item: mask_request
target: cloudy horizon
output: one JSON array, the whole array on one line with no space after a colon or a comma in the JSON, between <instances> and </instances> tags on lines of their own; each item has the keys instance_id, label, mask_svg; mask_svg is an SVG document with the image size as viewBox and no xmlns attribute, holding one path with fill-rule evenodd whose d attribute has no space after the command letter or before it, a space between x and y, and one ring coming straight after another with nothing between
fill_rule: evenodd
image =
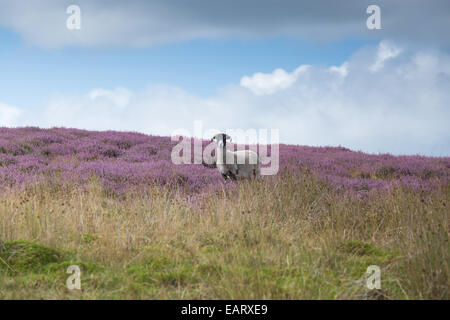
<instances>
[{"instance_id":1,"label":"cloudy horizon","mask_svg":"<svg viewBox=\"0 0 450 320\"><path fill-rule=\"evenodd\" d=\"M193 132L194 121L201 121L206 129L279 129L281 143L317 146L340 146L371 153L414 154L450 156L450 48L450 42L444 31L450 27L448 16L450 6L445 1L434 1L427 6L417 1L348 1L341 5L331 1L308 2L304 1L247 1L238 8L236 3L193 1L190 7L179 1L131 1L127 3L96 1L76 1L81 8L82 26L80 30L66 30L66 9L72 1L11 2L0 0L0 67L3 76L0 80L0 126L76 127L81 129L134 131L158 135L168 135L181 128ZM381 9L382 30L368 30L366 26L368 4L378 4Z\"/></svg>"}]
</instances>

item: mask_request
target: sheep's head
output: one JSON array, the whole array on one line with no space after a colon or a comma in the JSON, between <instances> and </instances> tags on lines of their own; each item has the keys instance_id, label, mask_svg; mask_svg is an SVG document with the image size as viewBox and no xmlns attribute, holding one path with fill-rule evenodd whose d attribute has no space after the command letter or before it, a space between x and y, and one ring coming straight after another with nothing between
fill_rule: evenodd
<instances>
[{"instance_id":1,"label":"sheep's head","mask_svg":"<svg viewBox=\"0 0 450 320\"><path fill-rule=\"evenodd\" d=\"M226 145L227 140L231 142L231 137L228 135L224 133L218 133L220 134L216 134L211 140L216 142L218 147L225 147Z\"/></svg>"}]
</instances>

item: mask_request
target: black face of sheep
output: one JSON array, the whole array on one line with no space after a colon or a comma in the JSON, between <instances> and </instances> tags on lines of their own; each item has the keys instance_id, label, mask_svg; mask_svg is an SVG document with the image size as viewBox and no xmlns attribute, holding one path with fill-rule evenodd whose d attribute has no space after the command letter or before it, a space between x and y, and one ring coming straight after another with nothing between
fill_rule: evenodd
<instances>
[{"instance_id":1,"label":"black face of sheep","mask_svg":"<svg viewBox=\"0 0 450 320\"><path fill-rule=\"evenodd\" d=\"M215 141L217 143L218 147L225 147L226 145L227 140L231 142L231 137L228 135L224 133L218 133L220 134L216 134L211 140L211 141Z\"/></svg>"}]
</instances>

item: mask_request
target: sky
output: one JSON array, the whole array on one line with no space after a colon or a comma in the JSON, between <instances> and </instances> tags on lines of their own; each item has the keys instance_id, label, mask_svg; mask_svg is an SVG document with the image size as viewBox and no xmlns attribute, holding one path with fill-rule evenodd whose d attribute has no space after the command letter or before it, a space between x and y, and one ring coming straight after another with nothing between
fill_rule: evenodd
<instances>
[{"instance_id":1,"label":"sky","mask_svg":"<svg viewBox=\"0 0 450 320\"><path fill-rule=\"evenodd\" d=\"M170 135L179 128L194 134L194 121L201 121L204 130L251 129L279 129L281 143L320 146L340 146L371 153L414 154L450 156L450 36L450 2L437 0L425 1L408 0L382 1L349 0L289 1L258 0L228 1L192 0L110 1L64 0L14 1L0 0L0 126L76 127L84 129L134 131L159 135ZM372 15L366 11L369 5L379 5L381 29L369 30L365 21ZM71 14L66 12L70 4L80 7L80 29L68 30L67 21Z\"/></svg>"}]
</instances>

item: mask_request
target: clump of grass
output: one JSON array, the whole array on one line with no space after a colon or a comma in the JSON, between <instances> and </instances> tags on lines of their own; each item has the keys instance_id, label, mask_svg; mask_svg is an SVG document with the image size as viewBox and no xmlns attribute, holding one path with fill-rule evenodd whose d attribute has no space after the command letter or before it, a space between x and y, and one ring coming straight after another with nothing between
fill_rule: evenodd
<instances>
[{"instance_id":1,"label":"clump of grass","mask_svg":"<svg viewBox=\"0 0 450 320\"><path fill-rule=\"evenodd\" d=\"M396 177L396 173L397 171L394 167L388 166L382 166L381 168L377 169L375 173L375 177L379 179L392 179Z\"/></svg>"},{"instance_id":2,"label":"clump of grass","mask_svg":"<svg viewBox=\"0 0 450 320\"><path fill-rule=\"evenodd\" d=\"M351 176L355 178L369 179L373 178L373 174L369 172L360 170L355 170L351 172Z\"/></svg>"},{"instance_id":3,"label":"clump of grass","mask_svg":"<svg viewBox=\"0 0 450 320\"><path fill-rule=\"evenodd\" d=\"M389 254L381 249L377 248L372 244L363 241L355 240L351 240L353 241L348 241L342 242L337 249L345 253L358 255L359 256L388 256Z\"/></svg>"},{"instance_id":4,"label":"clump of grass","mask_svg":"<svg viewBox=\"0 0 450 320\"><path fill-rule=\"evenodd\" d=\"M61 257L59 252L54 249L45 246L41 244L22 240L16 241L8 241L4 243L0 249L0 268L15 272L23 272L34 271L36 272L41 270L48 264L60 261Z\"/></svg>"},{"instance_id":5,"label":"clump of grass","mask_svg":"<svg viewBox=\"0 0 450 320\"><path fill-rule=\"evenodd\" d=\"M82 234L81 237L83 242L89 245L90 244L97 240L98 238L99 237L94 234L86 233L88 234Z\"/></svg>"}]
</instances>

